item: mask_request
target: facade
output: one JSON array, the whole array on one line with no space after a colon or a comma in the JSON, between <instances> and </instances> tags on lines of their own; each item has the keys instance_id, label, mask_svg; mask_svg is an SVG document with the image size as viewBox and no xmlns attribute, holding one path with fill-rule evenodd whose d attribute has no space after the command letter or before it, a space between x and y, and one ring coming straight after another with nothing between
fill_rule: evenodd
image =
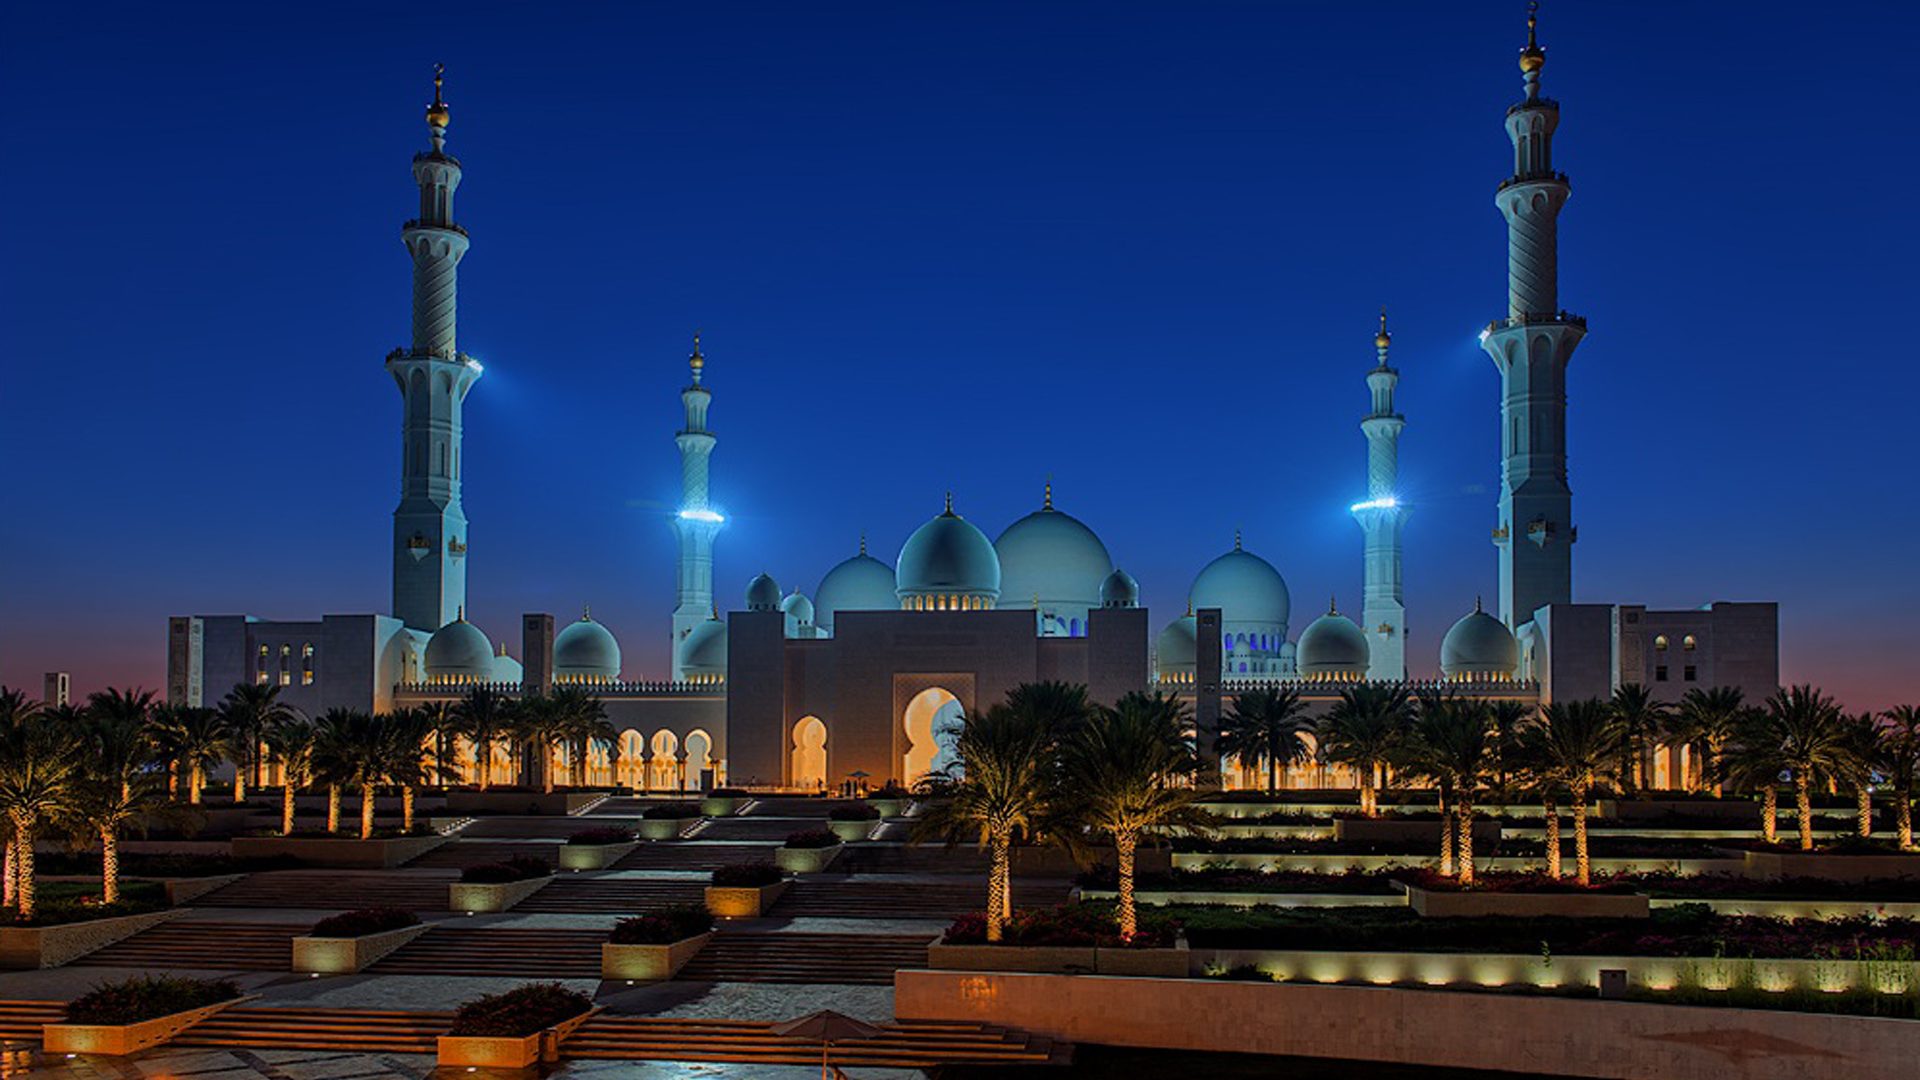
<instances>
[{"instance_id":1,"label":"facade","mask_svg":"<svg viewBox=\"0 0 1920 1080\"><path fill-rule=\"evenodd\" d=\"M1197 725L1208 731L1237 692L1285 684L1322 707L1355 682L1375 681L1525 703L1598 696L1635 682L1672 701L1691 687L1731 685L1758 699L1778 685L1777 607L1766 603L1715 603L1687 612L1573 600L1565 374L1586 324L1558 309L1556 221L1570 189L1550 159L1559 106L1540 94L1545 56L1530 25L1520 59L1525 95L1505 116L1515 160L1495 199L1508 227L1508 311L1481 336L1500 376L1502 443L1495 612L1474 604L1440 641L1438 678L1409 680L1402 565L1409 507L1397 488L1401 415L1384 313L1367 373L1365 498L1350 507L1363 536L1359 622L1330 606L1296 634L1288 580L1239 537L1192 578L1186 611L1156 631L1135 582L1089 525L1056 506L1050 482L1037 509L990 536L956 509L953 495L885 561L861 537L857 553L826 571L811 597L760 572L736 607L715 591L715 544L726 520L714 500L710 373L696 335L675 443L682 463L669 672L657 682L628 674L615 631L586 613L564 626L542 611L522 615L517 658L466 617L467 521L461 506L462 405L482 370L455 347L456 277L469 240L451 212L462 169L445 150L450 115L437 78L427 121L430 148L412 160L421 210L401 231L414 265L413 343L386 358L403 398L402 498L395 512L392 612L281 622L240 615L184 615L169 620L169 701L212 705L235 683L276 683L296 708L380 710L457 698L478 686L516 697L578 686L599 698L620 735L616 755L593 749L588 780L659 790L728 782L811 791L850 782L914 781L952 758L946 734L956 719L1028 681L1083 682L1098 702L1143 689L1171 692L1191 703ZM1340 774L1312 765L1287 774L1291 784L1343 783Z\"/></svg>"}]
</instances>

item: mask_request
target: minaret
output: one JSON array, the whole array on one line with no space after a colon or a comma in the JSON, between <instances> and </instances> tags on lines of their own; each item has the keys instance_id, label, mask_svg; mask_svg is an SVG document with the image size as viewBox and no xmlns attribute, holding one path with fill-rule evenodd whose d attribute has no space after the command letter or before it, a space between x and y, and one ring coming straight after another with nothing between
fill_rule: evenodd
<instances>
[{"instance_id":1,"label":"minaret","mask_svg":"<svg viewBox=\"0 0 1920 1080\"><path fill-rule=\"evenodd\" d=\"M1366 375L1371 394L1371 409L1360 424L1368 444L1367 499L1350 507L1364 534L1363 561L1364 582L1362 623L1369 644L1368 680L1400 681L1405 679L1405 614L1402 571L1402 528L1408 509L1397 495L1397 445L1405 420L1395 409L1394 395L1400 373L1389 364L1390 336L1383 308L1375 341L1378 365Z\"/></svg>"},{"instance_id":2,"label":"minaret","mask_svg":"<svg viewBox=\"0 0 1920 1080\"><path fill-rule=\"evenodd\" d=\"M673 523L679 543L677 570L677 602L673 617L671 656L671 678L676 681L683 680L682 643L694 628L718 616L713 594L712 544L725 519L709 505L709 459L717 439L707 428L707 413L712 394L702 385L704 362L697 331L689 360L692 382L681 393L685 416L684 427L675 435L682 462L683 496Z\"/></svg>"},{"instance_id":3,"label":"minaret","mask_svg":"<svg viewBox=\"0 0 1920 1080\"><path fill-rule=\"evenodd\" d=\"M467 232L452 220L452 197L463 175L458 160L443 152L450 111L442 99L443 68L436 66L434 100L426 112L432 148L413 157L412 171L420 192L419 218L405 222L401 236L414 262L412 345L389 353L385 363L403 395L403 456L401 500L394 513L393 615L411 628L431 632L456 619L465 604L467 525L461 506L461 448L463 400L482 371L481 364L457 351L455 341L457 267L468 248Z\"/></svg>"},{"instance_id":4,"label":"minaret","mask_svg":"<svg viewBox=\"0 0 1920 1080\"><path fill-rule=\"evenodd\" d=\"M1571 601L1571 495L1567 480L1565 436L1565 372L1573 352L1586 333L1585 319L1561 311L1557 292L1557 217L1570 192L1567 176L1553 170L1551 143L1559 118L1559 105L1539 92L1545 51L1536 42L1536 16L1529 10L1527 43L1518 58L1525 86L1525 99L1508 109L1505 125L1515 151L1514 172L1497 187L1496 203L1509 226L1509 307L1507 316L1488 325L1481 342L1500 372L1502 386L1503 487L1493 539L1499 550L1499 616L1511 630L1531 620L1537 607Z\"/></svg>"}]
</instances>

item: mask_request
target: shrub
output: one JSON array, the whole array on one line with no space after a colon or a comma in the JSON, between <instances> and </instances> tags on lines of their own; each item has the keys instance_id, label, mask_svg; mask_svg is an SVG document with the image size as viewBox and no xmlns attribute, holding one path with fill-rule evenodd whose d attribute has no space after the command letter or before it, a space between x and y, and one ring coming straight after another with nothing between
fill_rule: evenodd
<instances>
[{"instance_id":1,"label":"shrub","mask_svg":"<svg viewBox=\"0 0 1920 1080\"><path fill-rule=\"evenodd\" d=\"M651 807L642 812L642 817L651 820L685 820L702 817L698 803L676 801Z\"/></svg>"},{"instance_id":2,"label":"shrub","mask_svg":"<svg viewBox=\"0 0 1920 1080\"><path fill-rule=\"evenodd\" d=\"M886 783L869 794L868 798L895 800L902 800L910 797L911 793L896 780L890 778Z\"/></svg>"},{"instance_id":3,"label":"shrub","mask_svg":"<svg viewBox=\"0 0 1920 1080\"><path fill-rule=\"evenodd\" d=\"M1198 869L1176 869L1169 872L1136 875L1136 888L1143 891L1165 891L1184 890L1230 892L1351 894L1356 895L1397 895L1400 891L1392 882L1395 871L1370 871L1353 868L1326 872L1295 870L1281 871L1212 866ZM1075 877L1075 883L1084 889L1115 890L1118 883L1117 871L1109 864L1101 863Z\"/></svg>"},{"instance_id":4,"label":"shrub","mask_svg":"<svg viewBox=\"0 0 1920 1080\"><path fill-rule=\"evenodd\" d=\"M207 980L168 976L136 976L117 982L99 984L67 1005L66 1021L73 1024L116 1025L132 1024L231 1000L241 996L237 984L227 980Z\"/></svg>"},{"instance_id":5,"label":"shrub","mask_svg":"<svg viewBox=\"0 0 1920 1080\"><path fill-rule=\"evenodd\" d=\"M708 797L717 798L744 798L749 797L750 793L744 789L729 787L714 788L707 793Z\"/></svg>"},{"instance_id":6,"label":"shrub","mask_svg":"<svg viewBox=\"0 0 1920 1080\"><path fill-rule=\"evenodd\" d=\"M635 835L629 830L616 827L596 827L572 833L565 843L572 845L606 845L626 843L635 841Z\"/></svg>"},{"instance_id":7,"label":"shrub","mask_svg":"<svg viewBox=\"0 0 1920 1080\"><path fill-rule=\"evenodd\" d=\"M843 841L829 830L807 830L790 834L785 838L784 846L793 849L817 849L835 846Z\"/></svg>"},{"instance_id":8,"label":"shrub","mask_svg":"<svg viewBox=\"0 0 1920 1080\"><path fill-rule=\"evenodd\" d=\"M765 860L717 866L712 872L711 881L715 886L734 887L762 887L775 884L785 879L785 873L775 864Z\"/></svg>"},{"instance_id":9,"label":"shrub","mask_svg":"<svg viewBox=\"0 0 1920 1080\"><path fill-rule=\"evenodd\" d=\"M880 812L870 805L862 803L831 808L828 814L828 820L842 822L857 822L878 820L881 816Z\"/></svg>"},{"instance_id":10,"label":"shrub","mask_svg":"<svg viewBox=\"0 0 1920 1080\"><path fill-rule=\"evenodd\" d=\"M1589 885L1582 886L1573 877L1553 878L1540 871L1516 872L1480 872L1471 886L1463 888L1453 876L1440 874L1432 869L1404 869L1394 875L1399 880L1428 891L1534 894L1631 894L1639 890L1632 881L1597 875Z\"/></svg>"},{"instance_id":11,"label":"shrub","mask_svg":"<svg viewBox=\"0 0 1920 1080\"><path fill-rule=\"evenodd\" d=\"M674 904L648 914L624 920L616 925L609 939L613 944L644 944L663 945L687 939L712 930L715 919L703 904Z\"/></svg>"},{"instance_id":12,"label":"shrub","mask_svg":"<svg viewBox=\"0 0 1920 1080\"><path fill-rule=\"evenodd\" d=\"M508 883L533 879L550 875L554 872L552 866L543 859L526 856L516 856L501 862L475 865L462 870L460 880L465 883Z\"/></svg>"},{"instance_id":13,"label":"shrub","mask_svg":"<svg viewBox=\"0 0 1920 1080\"><path fill-rule=\"evenodd\" d=\"M499 994L488 995L463 1004L456 1013L448 1034L462 1036L525 1037L587 1012L593 1007L593 1000L585 994L568 989L556 982L528 984Z\"/></svg>"},{"instance_id":14,"label":"shrub","mask_svg":"<svg viewBox=\"0 0 1920 1080\"><path fill-rule=\"evenodd\" d=\"M1222 970L1209 970L1206 977L1229 981L1244 981L1267 982L1275 981L1272 975L1253 964L1249 963Z\"/></svg>"},{"instance_id":15,"label":"shrub","mask_svg":"<svg viewBox=\"0 0 1920 1080\"><path fill-rule=\"evenodd\" d=\"M389 907L376 907L346 912L320 920L308 932L309 936L321 938L352 938L419 925L420 920L411 910Z\"/></svg>"},{"instance_id":16,"label":"shrub","mask_svg":"<svg viewBox=\"0 0 1920 1080\"><path fill-rule=\"evenodd\" d=\"M42 881L38 887L38 904L31 920L22 920L15 909L0 910L0 926L49 926L85 922L155 911L168 906L163 886L160 882L142 881L122 881L120 900L110 905L101 902L101 887L97 881Z\"/></svg>"},{"instance_id":17,"label":"shrub","mask_svg":"<svg viewBox=\"0 0 1920 1080\"><path fill-rule=\"evenodd\" d=\"M1170 947L1181 924L1159 909L1140 909L1139 927L1133 939L1122 942L1112 904L1082 903L1043 909L1018 910L1003 928L1002 946L1035 946ZM942 940L945 944L984 944L986 940L986 915L977 913L961 917L949 926Z\"/></svg>"}]
</instances>

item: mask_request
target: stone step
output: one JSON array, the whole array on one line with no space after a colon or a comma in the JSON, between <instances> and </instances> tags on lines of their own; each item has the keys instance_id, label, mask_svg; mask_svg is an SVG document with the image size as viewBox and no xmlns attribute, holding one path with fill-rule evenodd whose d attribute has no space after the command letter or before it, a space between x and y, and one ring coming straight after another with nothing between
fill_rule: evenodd
<instances>
[{"instance_id":1,"label":"stone step","mask_svg":"<svg viewBox=\"0 0 1920 1080\"><path fill-rule=\"evenodd\" d=\"M41 1028L43 1024L60 1022L64 1018L66 1005L62 1002L29 1000L0 1000L0 1039L38 1041L41 1036Z\"/></svg>"},{"instance_id":2,"label":"stone step","mask_svg":"<svg viewBox=\"0 0 1920 1080\"><path fill-rule=\"evenodd\" d=\"M405 1012L374 1010L234 1007L210 1017L172 1040L172 1045L191 1047L327 1050L391 1053L433 1053L437 1037L451 1025L451 1012Z\"/></svg>"},{"instance_id":3,"label":"stone step","mask_svg":"<svg viewBox=\"0 0 1920 1080\"><path fill-rule=\"evenodd\" d=\"M796 881L777 903L772 913L785 917L854 918L918 918L950 920L970 912L985 910L987 879L958 879L950 883L894 882L870 879L807 878ZM1015 879L1013 886L1015 908L1050 907L1067 901L1068 889L1065 882Z\"/></svg>"},{"instance_id":4,"label":"stone step","mask_svg":"<svg viewBox=\"0 0 1920 1080\"><path fill-rule=\"evenodd\" d=\"M600 1015L578 1028L561 1046L562 1056L577 1059L638 1060L814 1065L822 1061L820 1043L774 1036L768 1022L684 1020ZM844 1067L923 1068L947 1064L1045 1065L1064 1059L1063 1049L1050 1041L983 1024L878 1024L884 1033L872 1039L839 1041L831 1048L831 1062Z\"/></svg>"},{"instance_id":5,"label":"stone step","mask_svg":"<svg viewBox=\"0 0 1920 1080\"><path fill-rule=\"evenodd\" d=\"M284 924L177 919L159 924L73 961L73 966L108 966L154 969L190 969L231 971L289 971L291 967L291 939L309 930L309 924Z\"/></svg>"},{"instance_id":6,"label":"stone step","mask_svg":"<svg viewBox=\"0 0 1920 1080\"><path fill-rule=\"evenodd\" d=\"M699 839L714 841L759 841L784 842L787 837L795 833L824 830L829 826L825 817L802 819L749 816L713 819L699 832Z\"/></svg>"},{"instance_id":7,"label":"stone step","mask_svg":"<svg viewBox=\"0 0 1920 1080\"><path fill-rule=\"evenodd\" d=\"M711 844L688 841L642 842L637 848L614 864L613 869L626 870L672 870L710 872L720 866L772 860L777 844Z\"/></svg>"},{"instance_id":8,"label":"stone step","mask_svg":"<svg viewBox=\"0 0 1920 1080\"><path fill-rule=\"evenodd\" d=\"M925 968L928 936L734 931L722 930L675 977L691 981L892 985L895 970Z\"/></svg>"},{"instance_id":9,"label":"stone step","mask_svg":"<svg viewBox=\"0 0 1920 1080\"><path fill-rule=\"evenodd\" d=\"M638 915L672 904L699 904L704 902L706 882L700 880L680 879L625 879L562 874L548 886L513 907L515 913L612 914Z\"/></svg>"},{"instance_id":10,"label":"stone step","mask_svg":"<svg viewBox=\"0 0 1920 1080\"><path fill-rule=\"evenodd\" d=\"M367 968L369 974L461 975L466 976L493 975L548 979L569 978L598 978L601 970L601 946L609 937L606 930L531 930L482 927L474 928L436 926Z\"/></svg>"},{"instance_id":11,"label":"stone step","mask_svg":"<svg viewBox=\"0 0 1920 1080\"><path fill-rule=\"evenodd\" d=\"M315 910L353 910L379 906L404 908L419 911L448 911L448 883L457 879L452 873L421 873L410 871L286 870L255 873L191 901L193 907L289 908Z\"/></svg>"},{"instance_id":12,"label":"stone step","mask_svg":"<svg viewBox=\"0 0 1920 1080\"><path fill-rule=\"evenodd\" d=\"M557 864L559 842L457 839L432 850L407 864L410 869L462 869L482 864L502 862L515 857L539 858L550 864ZM591 827L579 824L579 818L555 818L554 821L571 822L576 826L566 834Z\"/></svg>"},{"instance_id":13,"label":"stone step","mask_svg":"<svg viewBox=\"0 0 1920 1080\"><path fill-rule=\"evenodd\" d=\"M544 816L532 817L488 817L476 819L457 833L461 841L481 839L547 839L563 841L577 833L596 828L636 828L639 815L607 815L596 813L589 818Z\"/></svg>"}]
</instances>

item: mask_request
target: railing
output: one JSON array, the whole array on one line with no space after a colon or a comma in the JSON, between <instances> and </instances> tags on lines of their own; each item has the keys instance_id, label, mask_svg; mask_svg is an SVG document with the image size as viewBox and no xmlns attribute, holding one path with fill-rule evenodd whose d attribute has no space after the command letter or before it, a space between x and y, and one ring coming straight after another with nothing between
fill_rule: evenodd
<instances>
[{"instance_id":1,"label":"railing","mask_svg":"<svg viewBox=\"0 0 1920 1080\"><path fill-rule=\"evenodd\" d=\"M1266 688L1294 689L1307 696L1335 694L1344 689L1370 685L1401 687L1411 692L1429 691L1457 693L1466 696L1512 696L1521 697L1538 695L1539 683L1535 680L1489 679L1454 680L1443 678L1430 678L1395 680L1349 680L1276 677L1268 679L1227 679L1220 682L1220 693L1227 694ZM1184 674L1155 679L1154 686L1174 690L1192 690L1197 684Z\"/></svg>"},{"instance_id":2,"label":"railing","mask_svg":"<svg viewBox=\"0 0 1920 1080\"><path fill-rule=\"evenodd\" d=\"M403 230L418 229L434 229L454 232L464 237L468 237L468 232L463 227L453 223L424 222L418 219L409 219L403 223Z\"/></svg>"},{"instance_id":3,"label":"railing","mask_svg":"<svg viewBox=\"0 0 1920 1080\"><path fill-rule=\"evenodd\" d=\"M1575 315L1563 310L1555 313L1529 313L1516 317L1497 318L1489 322L1485 331L1490 334L1508 328L1544 325L1567 325L1579 327L1584 330L1587 326L1587 319L1583 316Z\"/></svg>"},{"instance_id":4,"label":"railing","mask_svg":"<svg viewBox=\"0 0 1920 1080\"><path fill-rule=\"evenodd\" d=\"M1559 105L1556 99L1541 96L1533 99L1518 102L1508 107L1504 115L1509 116L1522 110L1542 107L1558 109Z\"/></svg>"},{"instance_id":5,"label":"railing","mask_svg":"<svg viewBox=\"0 0 1920 1080\"><path fill-rule=\"evenodd\" d=\"M397 347L387 354L386 360L417 359L457 363L476 368L481 367L480 363L469 355L453 349Z\"/></svg>"},{"instance_id":6,"label":"railing","mask_svg":"<svg viewBox=\"0 0 1920 1080\"><path fill-rule=\"evenodd\" d=\"M679 696L705 696L720 698L725 696L725 681L644 681L570 682L557 679L554 685L576 688L600 698L633 698ZM450 679L445 681L405 682L396 685L395 694L405 696L456 697L474 689L481 689L508 696L521 696L528 692L523 682L508 682Z\"/></svg>"},{"instance_id":7,"label":"railing","mask_svg":"<svg viewBox=\"0 0 1920 1080\"><path fill-rule=\"evenodd\" d=\"M1512 176L1500 181L1496 188L1496 192L1503 191L1510 187L1526 183L1553 181L1570 187L1570 179L1566 173L1555 171L1538 171Z\"/></svg>"}]
</instances>

